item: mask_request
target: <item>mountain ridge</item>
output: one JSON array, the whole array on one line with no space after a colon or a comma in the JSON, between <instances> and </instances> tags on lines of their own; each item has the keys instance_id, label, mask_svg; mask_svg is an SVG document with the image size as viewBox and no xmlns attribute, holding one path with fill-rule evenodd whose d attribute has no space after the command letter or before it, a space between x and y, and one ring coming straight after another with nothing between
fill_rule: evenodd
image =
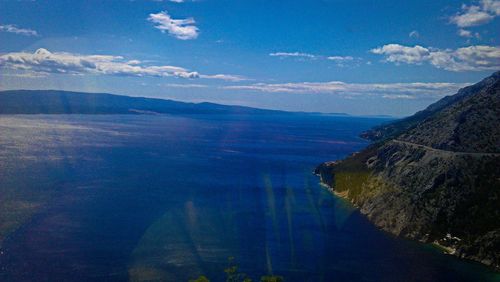
<instances>
[{"instance_id":1,"label":"mountain ridge","mask_svg":"<svg viewBox=\"0 0 500 282\"><path fill-rule=\"evenodd\" d=\"M500 78L500 71L497 71L490 76L475 84L462 88L455 94L446 96L432 104L423 110L417 112L411 116L403 118L397 121L380 125L361 133L361 137L365 139L377 142L382 141L388 138L393 137L402 132L409 129L413 126L431 116L437 112L457 102L474 94L479 89L487 86L493 83Z\"/></svg>"},{"instance_id":2,"label":"mountain ridge","mask_svg":"<svg viewBox=\"0 0 500 282\"><path fill-rule=\"evenodd\" d=\"M376 141L367 148L342 160L323 163L314 171L332 191L348 199L379 228L396 235L442 246L453 255L477 261L500 270L500 183L500 97L500 71L476 84L460 90L453 96L446 97L411 117L389 124L383 125L364 133L363 137Z\"/></svg>"},{"instance_id":3,"label":"mountain ridge","mask_svg":"<svg viewBox=\"0 0 500 282\"><path fill-rule=\"evenodd\" d=\"M328 113L287 111L272 109L256 108L247 106L235 105L227 105L208 102L200 102L198 103L178 101L169 99L142 97L130 96L107 93L97 93L59 90L28 90L20 89L18 90L8 90L0 91L0 114L302 114L321 115L344 116L352 116L345 113ZM372 118L391 119L391 117L363 116L358 116L364 118Z\"/></svg>"},{"instance_id":4,"label":"mountain ridge","mask_svg":"<svg viewBox=\"0 0 500 282\"><path fill-rule=\"evenodd\" d=\"M198 103L183 102L165 99L156 98L136 97L105 93L92 93L56 90L8 90L4 91L0 91L0 114L142 114L148 113L171 114L211 114L226 113L243 114L286 113L282 111L253 108L244 106L228 105L224 105L206 102Z\"/></svg>"}]
</instances>

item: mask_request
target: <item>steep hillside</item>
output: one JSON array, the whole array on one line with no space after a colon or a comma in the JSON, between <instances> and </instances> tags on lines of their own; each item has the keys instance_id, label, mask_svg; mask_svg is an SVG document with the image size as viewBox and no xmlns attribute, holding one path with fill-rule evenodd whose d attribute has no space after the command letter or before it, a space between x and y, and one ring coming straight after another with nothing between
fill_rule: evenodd
<instances>
[{"instance_id":1,"label":"steep hillside","mask_svg":"<svg viewBox=\"0 0 500 282\"><path fill-rule=\"evenodd\" d=\"M397 136L403 132L410 129L444 109L458 102L462 101L488 87L497 82L500 76L500 71L499 71L478 83L464 88L458 91L455 95L447 96L432 104L425 109L409 117L393 122L381 125L362 133L361 136L366 139L374 141L380 141Z\"/></svg>"},{"instance_id":2,"label":"steep hillside","mask_svg":"<svg viewBox=\"0 0 500 282\"><path fill-rule=\"evenodd\" d=\"M475 85L461 90L454 96L447 97L432 106L433 113L427 109L428 115L422 119L422 111L406 121L411 120L415 122L407 129L397 133L393 132L382 141L342 161L325 163L319 166L316 171L322 181L331 187L334 192L348 199L359 208L373 222L379 227L394 234L426 242L434 242L457 256L474 260L500 268L500 86L500 72Z\"/></svg>"}]
</instances>

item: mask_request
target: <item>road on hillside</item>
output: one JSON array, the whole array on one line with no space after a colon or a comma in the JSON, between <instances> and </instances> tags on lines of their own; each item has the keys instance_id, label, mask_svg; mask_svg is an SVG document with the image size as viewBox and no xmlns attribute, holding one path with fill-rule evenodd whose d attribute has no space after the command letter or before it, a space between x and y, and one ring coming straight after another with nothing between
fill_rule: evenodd
<instances>
[{"instance_id":1,"label":"road on hillside","mask_svg":"<svg viewBox=\"0 0 500 282\"><path fill-rule=\"evenodd\" d=\"M451 155L464 155L480 157L485 156L500 156L500 153L492 153L472 152L461 152L453 151L438 149L428 146L414 143L405 141L398 140L394 139L392 142L406 145L423 149L427 150L441 153Z\"/></svg>"}]
</instances>

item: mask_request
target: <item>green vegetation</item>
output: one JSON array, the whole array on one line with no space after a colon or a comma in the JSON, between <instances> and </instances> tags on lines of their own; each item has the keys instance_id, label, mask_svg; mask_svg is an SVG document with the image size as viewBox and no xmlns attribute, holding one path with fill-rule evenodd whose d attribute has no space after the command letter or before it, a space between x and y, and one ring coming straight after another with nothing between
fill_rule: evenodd
<instances>
[{"instance_id":1,"label":"green vegetation","mask_svg":"<svg viewBox=\"0 0 500 282\"><path fill-rule=\"evenodd\" d=\"M340 171L335 174L335 191L341 195L347 192L346 195L349 198L355 201L359 200L364 190L364 187L368 186L368 181L372 178L369 172L362 171L358 172Z\"/></svg>"},{"instance_id":2,"label":"green vegetation","mask_svg":"<svg viewBox=\"0 0 500 282\"><path fill-rule=\"evenodd\" d=\"M193 280L189 280L189 282L210 282L210 280L205 276L203 275L199 277L198 278Z\"/></svg>"},{"instance_id":3,"label":"green vegetation","mask_svg":"<svg viewBox=\"0 0 500 282\"><path fill-rule=\"evenodd\" d=\"M369 193L374 193L373 189L379 186L371 171L366 164L369 158L375 155L379 145L373 145L359 153L353 155L335 164L332 172L334 175L334 188L337 193L348 198L356 203Z\"/></svg>"},{"instance_id":4,"label":"green vegetation","mask_svg":"<svg viewBox=\"0 0 500 282\"><path fill-rule=\"evenodd\" d=\"M226 282L252 282L253 280L246 274L239 271L239 267L234 263L234 257L230 257L228 260L228 266L223 270L226 274ZM260 278L260 282L283 282L284 278L280 276L270 275L265 275ZM203 275L193 280L189 280L189 282L211 282L207 277Z\"/></svg>"},{"instance_id":5,"label":"green vegetation","mask_svg":"<svg viewBox=\"0 0 500 282\"><path fill-rule=\"evenodd\" d=\"M229 260L229 264L227 268L223 270L226 274L226 282L241 282L239 281L245 282L249 282L253 281L244 273L240 273L239 271L239 267L234 263L234 258L230 256Z\"/></svg>"},{"instance_id":6,"label":"green vegetation","mask_svg":"<svg viewBox=\"0 0 500 282\"><path fill-rule=\"evenodd\" d=\"M285 280L280 276L274 276L270 275L272 276L265 276L261 277L261 282L282 282Z\"/></svg>"}]
</instances>

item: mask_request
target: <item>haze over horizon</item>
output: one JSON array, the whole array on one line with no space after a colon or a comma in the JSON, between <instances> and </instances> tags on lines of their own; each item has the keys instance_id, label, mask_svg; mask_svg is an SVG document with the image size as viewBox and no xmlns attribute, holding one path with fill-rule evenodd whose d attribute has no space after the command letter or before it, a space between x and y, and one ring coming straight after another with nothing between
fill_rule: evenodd
<instances>
[{"instance_id":1,"label":"haze over horizon","mask_svg":"<svg viewBox=\"0 0 500 282\"><path fill-rule=\"evenodd\" d=\"M446 95L454 94L458 89L478 81L500 68L500 19L500 0L462 1L421 1L414 3L391 1L362 1L355 6L349 1L250 1L172 0L168 1L111 1L107 2L83 1L60 2L42 1L3 1L0 6L0 90L19 89L49 89L109 93L196 102L208 102L292 111L341 112L356 115L410 115Z\"/></svg>"}]
</instances>

